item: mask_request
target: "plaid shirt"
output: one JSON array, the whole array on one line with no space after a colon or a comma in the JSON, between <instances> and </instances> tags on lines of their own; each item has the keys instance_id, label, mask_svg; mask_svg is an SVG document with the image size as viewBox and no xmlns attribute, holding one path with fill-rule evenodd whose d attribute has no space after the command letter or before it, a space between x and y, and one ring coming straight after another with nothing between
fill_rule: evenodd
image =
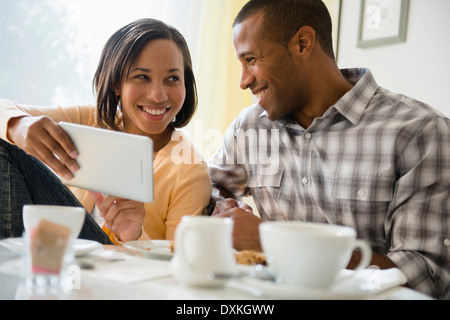
<instances>
[{"instance_id":1,"label":"plaid shirt","mask_svg":"<svg viewBox=\"0 0 450 320\"><path fill-rule=\"evenodd\" d=\"M370 71L366 69L349 69L341 71L355 87L346 94L321 117L316 119L305 131L291 116L277 121L270 121L261 107L254 105L243 110L226 132L223 145L209 163L213 183L226 189L238 196L252 195L262 220L297 220L346 225L356 229L358 238L367 240L375 253L387 255L407 275L409 287L438 298L449 298L450 280L450 222L448 213L450 206L450 120L427 105L408 97L390 92L378 86Z\"/></svg>"}]
</instances>

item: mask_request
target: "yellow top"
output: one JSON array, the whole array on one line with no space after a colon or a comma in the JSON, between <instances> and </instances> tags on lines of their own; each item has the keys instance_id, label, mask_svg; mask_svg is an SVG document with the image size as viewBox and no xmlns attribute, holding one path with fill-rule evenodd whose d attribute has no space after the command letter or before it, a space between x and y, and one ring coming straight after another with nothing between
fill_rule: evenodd
<instances>
[{"instance_id":1,"label":"yellow top","mask_svg":"<svg viewBox=\"0 0 450 320\"><path fill-rule=\"evenodd\" d=\"M146 214L143 225L143 233L139 240L150 239L160 239L173 240L176 227L183 215L200 215L209 202L212 188L206 164L202 157L194 148L188 138L177 130L173 135L171 141L162 149L158 152L154 160L154 202L145 205ZM98 127L96 120L96 110L95 106L53 107L40 107L17 105L7 100L0 100L0 138L11 143L7 138L7 130L8 122L11 118L24 115L30 115L34 116L47 115L56 122L63 121ZM88 195L86 190L70 187L71 190L84 206L89 213L95 205ZM114 242L119 242L110 231L104 228ZM117 121L122 121L120 115Z\"/></svg>"}]
</instances>

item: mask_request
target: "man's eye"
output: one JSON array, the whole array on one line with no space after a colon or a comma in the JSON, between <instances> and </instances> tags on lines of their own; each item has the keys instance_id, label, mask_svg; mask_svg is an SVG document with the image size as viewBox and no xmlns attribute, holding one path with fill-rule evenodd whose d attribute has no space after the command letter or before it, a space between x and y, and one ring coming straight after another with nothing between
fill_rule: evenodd
<instances>
[{"instance_id":1,"label":"man's eye","mask_svg":"<svg viewBox=\"0 0 450 320\"><path fill-rule=\"evenodd\" d=\"M247 59L246 57L246 62L249 63L254 63L256 59L253 57L248 57Z\"/></svg>"}]
</instances>

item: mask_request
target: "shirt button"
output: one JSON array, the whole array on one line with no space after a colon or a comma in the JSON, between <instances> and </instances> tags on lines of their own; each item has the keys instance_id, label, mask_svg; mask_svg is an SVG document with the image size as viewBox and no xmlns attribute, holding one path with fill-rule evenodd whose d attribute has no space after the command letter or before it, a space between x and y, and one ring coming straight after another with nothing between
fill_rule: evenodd
<instances>
[{"instance_id":1,"label":"shirt button","mask_svg":"<svg viewBox=\"0 0 450 320\"><path fill-rule=\"evenodd\" d=\"M444 239L444 245L448 247L449 245L450 247L450 239Z\"/></svg>"},{"instance_id":2,"label":"shirt button","mask_svg":"<svg viewBox=\"0 0 450 320\"><path fill-rule=\"evenodd\" d=\"M363 198L367 195L366 191L362 188L358 191L358 196L362 198Z\"/></svg>"},{"instance_id":3,"label":"shirt button","mask_svg":"<svg viewBox=\"0 0 450 320\"><path fill-rule=\"evenodd\" d=\"M310 140L312 138L312 134L310 133L306 133L305 135L305 139L308 140Z\"/></svg>"},{"instance_id":4,"label":"shirt button","mask_svg":"<svg viewBox=\"0 0 450 320\"><path fill-rule=\"evenodd\" d=\"M305 177L304 176L301 180L302 184L306 185L308 183L308 179Z\"/></svg>"}]
</instances>

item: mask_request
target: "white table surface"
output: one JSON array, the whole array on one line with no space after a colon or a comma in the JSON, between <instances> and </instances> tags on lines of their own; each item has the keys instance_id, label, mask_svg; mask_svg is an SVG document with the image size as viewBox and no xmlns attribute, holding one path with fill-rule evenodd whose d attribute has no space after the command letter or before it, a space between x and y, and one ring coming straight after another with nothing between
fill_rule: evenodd
<instances>
[{"instance_id":1,"label":"white table surface","mask_svg":"<svg viewBox=\"0 0 450 320\"><path fill-rule=\"evenodd\" d=\"M204 288L190 287L182 285L170 275L170 261L145 258L122 247L106 246L95 252L100 254L113 252L126 257L130 256L130 260L118 262L104 263L93 271L81 270L80 282L76 284L77 288L71 291L64 299L95 300L216 300L257 300L264 301L268 299L265 295L257 296L262 292L250 287L237 280L222 288ZM25 292L24 280L20 273L21 259L18 253L5 248L0 245L0 300L28 299ZM139 269L132 269L136 266L136 262L141 263L162 273L158 276L157 271L153 278L136 281L131 278L118 281L99 280L100 272L102 277L108 277L108 272L114 273L114 265L125 267L128 275L138 277ZM431 298L418 292L401 286L398 286L366 298L373 300L383 299L404 300L427 300ZM301 300L309 298L302 295ZM338 296L330 298L342 299Z\"/></svg>"}]
</instances>

